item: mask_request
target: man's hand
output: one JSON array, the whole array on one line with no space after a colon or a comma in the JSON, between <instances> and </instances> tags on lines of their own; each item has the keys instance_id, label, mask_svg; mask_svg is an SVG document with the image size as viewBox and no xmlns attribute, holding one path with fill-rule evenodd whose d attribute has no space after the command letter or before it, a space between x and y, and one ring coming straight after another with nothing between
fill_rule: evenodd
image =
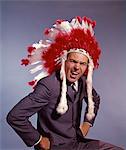
<instances>
[{"instance_id":1,"label":"man's hand","mask_svg":"<svg viewBox=\"0 0 126 150\"><path fill-rule=\"evenodd\" d=\"M40 150L49 150L50 148L50 142L49 138L45 137L42 137L41 141L35 146L35 149Z\"/></svg>"},{"instance_id":2,"label":"man's hand","mask_svg":"<svg viewBox=\"0 0 126 150\"><path fill-rule=\"evenodd\" d=\"M84 137L87 135L91 126L88 122L84 122L84 123L80 125L80 129Z\"/></svg>"}]
</instances>

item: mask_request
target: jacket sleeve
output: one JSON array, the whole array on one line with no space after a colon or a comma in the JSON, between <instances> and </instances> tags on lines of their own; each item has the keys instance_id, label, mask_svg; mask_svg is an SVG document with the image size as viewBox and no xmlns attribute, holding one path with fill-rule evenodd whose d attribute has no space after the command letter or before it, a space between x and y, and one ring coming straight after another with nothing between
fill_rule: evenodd
<instances>
[{"instance_id":1,"label":"jacket sleeve","mask_svg":"<svg viewBox=\"0 0 126 150\"><path fill-rule=\"evenodd\" d=\"M27 146L31 147L32 146L39 140L40 136L39 132L35 128L31 123L29 120L29 116L30 117L40 110L43 107L48 104L48 101L50 93L49 90L46 85L43 81L44 80L40 80L36 86L34 90L34 91L24 98L18 103L14 106L12 110L8 113L7 117L7 121L11 127L15 130L18 135L20 136Z\"/></svg>"},{"instance_id":2,"label":"jacket sleeve","mask_svg":"<svg viewBox=\"0 0 126 150\"><path fill-rule=\"evenodd\" d=\"M86 116L88 109L88 98L86 93L84 99L86 103L87 104L85 113L84 118L84 122L87 122L91 124L92 127L93 125L98 112L100 101L100 97L97 93L95 89L93 87L92 92L92 93L94 104L94 110L95 116L92 120L88 120L88 118Z\"/></svg>"}]
</instances>

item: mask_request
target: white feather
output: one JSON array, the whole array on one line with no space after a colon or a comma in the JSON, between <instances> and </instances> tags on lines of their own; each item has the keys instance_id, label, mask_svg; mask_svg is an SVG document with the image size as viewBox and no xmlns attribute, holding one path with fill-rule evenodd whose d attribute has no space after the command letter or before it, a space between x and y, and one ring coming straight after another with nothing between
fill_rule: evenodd
<instances>
[{"instance_id":1,"label":"white feather","mask_svg":"<svg viewBox=\"0 0 126 150\"><path fill-rule=\"evenodd\" d=\"M33 79L39 81L41 79L49 75L47 71L44 71L40 73Z\"/></svg>"},{"instance_id":2,"label":"white feather","mask_svg":"<svg viewBox=\"0 0 126 150\"><path fill-rule=\"evenodd\" d=\"M94 34L94 32L91 24L89 24L89 29L91 33L92 37Z\"/></svg>"},{"instance_id":3,"label":"white feather","mask_svg":"<svg viewBox=\"0 0 126 150\"><path fill-rule=\"evenodd\" d=\"M31 65L35 65L41 62L42 61L38 61L31 63Z\"/></svg>"},{"instance_id":4,"label":"white feather","mask_svg":"<svg viewBox=\"0 0 126 150\"><path fill-rule=\"evenodd\" d=\"M71 24L74 29L78 28L82 28L80 23L79 23L78 19L73 19L75 20L72 20Z\"/></svg>"},{"instance_id":5,"label":"white feather","mask_svg":"<svg viewBox=\"0 0 126 150\"><path fill-rule=\"evenodd\" d=\"M67 21L63 21L65 22L61 22L60 27L60 29L66 31L66 32L70 32L72 28L71 27L70 23Z\"/></svg>"},{"instance_id":6,"label":"white feather","mask_svg":"<svg viewBox=\"0 0 126 150\"><path fill-rule=\"evenodd\" d=\"M59 24L55 24L52 26L61 31L67 32L70 32L72 28L70 23L68 21L64 21Z\"/></svg>"},{"instance_id":7,"label":"white feather","mask_svg":"<svg viewBox=\"0 0 126 150\"><path fill-rule=\"evenodd\" d=\"M39 65L34 68L30 70L31 75L32 74L40 70L42 70L43 66L41 65Z\"/></svg>"}]
</instances>

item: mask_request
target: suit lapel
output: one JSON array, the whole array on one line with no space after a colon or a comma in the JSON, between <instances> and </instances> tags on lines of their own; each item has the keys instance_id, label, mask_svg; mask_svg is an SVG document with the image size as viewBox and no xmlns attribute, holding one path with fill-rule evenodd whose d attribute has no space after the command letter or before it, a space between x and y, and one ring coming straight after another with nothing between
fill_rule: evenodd
<instances>
[{"instance_id":1,"label":"suit lapel","mask_svg":"<svg viewBox=\"0 0 126 150\"><path fill-rule=\"evenodd\" d=\"M67 94L70 98L71 101L75 101L74 100L75 93L70 85L68 86L67 87Z\"/></svg>"},{"instance_id":2,"label":"suit lapel","mask_svg":"<svg viewBox=\"0 0 126 150\"><path fill-rule=\"evenodd\" d=\"M84 76L80 78L80 84L81 82L80 87L81 85L80 90L80 94L81 92L80 96L80 100L81 100L85 97L86 93L86 77Z\"/></svg>"}]
</instances>

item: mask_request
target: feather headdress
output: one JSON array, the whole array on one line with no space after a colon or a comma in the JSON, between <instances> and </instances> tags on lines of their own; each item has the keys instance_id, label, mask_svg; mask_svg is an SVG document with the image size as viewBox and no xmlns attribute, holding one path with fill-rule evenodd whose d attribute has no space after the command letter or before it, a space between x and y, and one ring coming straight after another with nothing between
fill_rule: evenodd
<instances>
[{"instance_id":1,"label":"feather headdress","mask_svg":"<svg viewBox=\"0 0 126 150\"><path fill-rule=\"evenodd\" d=\"M66 95L67 88L66 87L66 82L65 69L64 71L65 65L64 61L65 62L67 54L71 52L76 52L81 53L87 56L89 60L89 63L87 72L87 90L89 107L87 117L90 119L94 117L94 104L92 98L92 79L93 69L98 67L98 62L101 51L95 38L94 34L94 30L93 30L96 24L96 22L86 17L75 17L69 22L70 21L61 20L57 20L53 27L45 30L45 34L46 38L45 40L41 40L37 43L35 43L28 47L28 57L24 59L22 59L22 65L31 65L34 67L29 71L32 73L40 72L34 79L34 80L28 83L32 86L35 86L38 81L40 79L49 75L53 72L61 68L60 75L61 73L62 84L61 99L59 104L57 108L57 111L62 114L66 112L68 108L67 104Z\"/></svg>"}]
</instances>

